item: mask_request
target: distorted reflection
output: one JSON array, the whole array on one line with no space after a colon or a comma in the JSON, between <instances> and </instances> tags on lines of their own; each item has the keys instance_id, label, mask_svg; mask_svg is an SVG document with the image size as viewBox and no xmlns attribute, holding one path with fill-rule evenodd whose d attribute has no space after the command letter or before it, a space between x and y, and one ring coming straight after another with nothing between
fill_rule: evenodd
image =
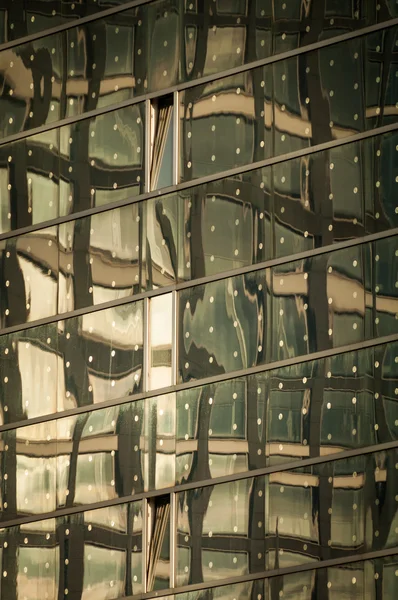
<instances>
[{"instance_id":1,"label":"distorted reflection","mask_svg":"<svg viewBox=\"0 0 398 600\"><path fill-rule=\"evenodd\" d=\"M396 152L398 136L393 132L358 143L349 144L205 184L158 198L140 202L0 241L0 281L3 291L0 297L0 326L10 326L132 295L140 291L169 285L179 280L189 280L251 265L275 257L280 257L390 229L398 223L395 193L396 177L391 152ZM23 224L10 214L10 224ZM381 327L387 317L381 314L377 317ZM380 259L376 266L380 274ZM390 302L379 299L386 305Z\"/></svg>"},{"instance_id":2,"label":"distorted reflection","mask_svg":"<svg viewBox=\"0 0 398 600\"><path fill-rule=\"evenodd\" d=\"M290 597L299 600L312 600L316 594L320 594L323 600L339 600L343 598L351 600L360 600L368 595L375 600L384 600L393 596L397 585L398 571L397 567L398 555L392 555L386 557L351 563L345 563L331 567L311 569L275 577L215 587L161 598L161 600L228 600L232 598L239 600L245 600L249 598L256 598L260 600L271 598Z\"/></svg>"},{"instance_id":3,"label":"distorted reflection","mask_svg":"<svg viewBox=\"0 0 398 600\"><path fill-rule=\"evenodd\" d=\"M345 450L396 440L398 435L397 366L396 362L397 344L393 343L359 351L343 353L333 357L316 360L215 384L180 391L177 395L176 436L176 482L198 481L311 457L323 456Z\"/></svg>"},{"instance_id":4,"label":"distorted reflection","mask_svg":"<svg viewBox=\"0 0 398 600\"><path fill-rule=\"evenodd\" d=\"M1 243L2 265L1 269L2 283L6 292L2 298L1 304L0 327L11 326L55 315L57 311L57 302L58 284L57 227L55 226L7 240Z\"/></svg>"},{"instance_id":5,"label":"distorted reflection","mask_svg":"<svg viewBox=\"0 0 398 600\"><path fill-rule=\"evenodd\" d=\"M392 269L393 273L388 272L387 281L395 281L395 263L390 260L391 253L395 254L397 241L394 236L379 242L364 244L255 272L209 283L180 291L179 300L179 380L199 379L213 374L232 371L267 362L295 357L376 337L381 321L388 323L388 333L396 331L398 310L397 289L394 283L388 287L385 298L381 293L381 285L371 288L371 276ZM268 324L270 317L273 321L274 338L268 340ZM375 321L372 315L373 306L384 307ZM223 329L223 340L216 332L221 322ZM386 249L378 254L377 247Z\"/></svg>"},{"instance_id":6,"label":"distorted reflection","mask_svg":"<svg viewBox=\"0 0 398 600\"><path fill-rule=\"evenodd\" d=\"M176 398L175 392L167 395L162 395L152 398L145 399L145 451L142 462L142 468L145 475L145 489L159 489L173 486L175 483L175 444Z\"/></svg>"},{"instance_id":7,"label":"distorted reflection","mask_svg":"<svg viewBox=\"0 0 398 600\"><path fill-rule=\"evenodd\" d=\"M388 548L397 543L396 519L397 511L393 504L380 501L386 497L394 497L396 490L397 451L391 450L308 467L197 489L179 493L177 507L177 534L178 538L177 561L177 581L180 585L230 577L232 573L246 574L274 568L292 566L327 558L340 557L343 547L347 555Z\"/></svg>"},{"instance_id":8,"label":"distorted reflection","mask_svg":"<svg viewBox=\"0 0 398 600\"><path fill-rule=\"evenodd\" d=\"M13 588L14 597L24 597L31 600L41 597L51 599L60 594L77 600L99 598L103 600L109 600L142 592L142 502L135 502L26 524L1 530L2 550L2 577L1 598L8 598Z\"/></svg>"},{"instance_id":9,"label":"distorted reflection","mask_svg":"<svg viewBox=\"0 0 398 600\"><path fill-rule=\"evenodd\" d=\"M58 350L61 360L58 369L58 410L80 406L128 396L140 390L142 374L143 342L143 306L142 301L111 308L58 322Z\"/></svg>"},{"instance_id":10,"label":"distorted reflection","mask_svg":"<svg viewBox=\"0 0 398 600\"><path fill-rule=\"evenodd\" d=\"M397 379L396 344L388 344L228 381L177 392L177 404L174 393L148 399L9 431L2 433L3 518L8 519L21 514L39 514L58 507L108 500L131 493L168 487L188 479L198 481L264 467L271 464L334 453L347 449L397 440ZM15 481L11 467L15 460L17 467ZM175 427L177 432L177 447L175 440Z\"/></svg>"},{"instance_id":11,"label":"distorted reflection","mask_svg":"<svg viewBox=\"0 0 398 600\"><path fill-rule=\"evenodd\" d=\"M157 0L82 24L77 19L115 5L115 2L72 2L60 0L38 1L33 8L25 0L12 7L4 0L0 1L0 43L42 31L75 18L78 24L64 31L0 51L0 69L4 82L0 103L0 133L1 137L132 98L143 93L164 90L176 84L212 75L312 43L350 31L388 20L397 15L392 2L383 4L383 10L370 10L365 0L361 0L354 5L349 1L328 3L315 11L312 4L303 8L301 0L281 4L275 0L267 2L216 2L209 13L196 3L183 3ZM335 134L340 135L340 126L361 127L365 111L357 112L357 106L361 93L356 86L350 94L342 92L340 64L345 68L347 89L352 91L362 58L356 60L354 47L359 41L347 43L352 52L329 47L319 60L320 76L309 80L308 91L315 91L321 81L327 95L323 102L324 107L331 110L330 119L336 121ZM286 87L276 117L279 124L289 122L293 129L283 135L293 143L304 143L309 134L305 133L308 110L298 85L297 72L293 66L285 71L281 87L276 77L275 89ZM378 57L371 51L368 70L373 82L373 90L369 94L368 118L375 122L379 119L378 106L370 97L386 87L389 96L393 88L395 67L385 74L380 65L384 60L384 32L380 32ZM307 67L318 70L318 59L314 58ZM380 73L380 88L376 89L373 76ZM284 63L275 63L278 74ZM226 120L221 118L218 124L225 127ZM122 10L124 0L117 1ZM301 141L296 135L305 134Z\"/></svg>"},{"instance_id":12,"label":"distorted reflection","mask_svg":"<svg viewBox=\"0 0 398 600\"><path fill-rule=\"evenodd\" d=\"M189 88L181 93L180 127L181 149L181 181L190 180L273 156L282 155L321 143L343 138L396 120L397 87L390 74L397 70L398 52L395 43L396 29L378 32L379 43L374 50L370 34L366 39L367 45L359 38L354 39L306 53L200 86Z\"/></svg>"},{"instance_id":13,"label":"distorted reflection","mask_svg":"<svg viewBox=\"0 0 398 600\"><path fill-rule=\"evenodd\" d=\"M267 283L267 270L260 271L210 283L185 290L180 293L179 312L179 366L180 378L184 381L249 367L261 362L266 350L267 342L266 318L267 306L270 302ZM220 337L219 329L224 333Z\"/></svg>"},{"instance_id":14,"label":"distorted reflection","mask_svg":"<svg viewBox=\"0 0 398 600\"><path fill-rule=\"evenodd\" d=\"M173 486L175 482L175 443L176 393L131 402L52 420L2 432L0 440L0 476L2 481L1 508L1 520L9 520L18 516L43 514L60 508L86 505L113 500L148 490L160 489Z\"/></svg>"},{"instance_id":15,"label":"distorted reflection","mask_svg":"<svg viewBox=\"0 0 398 600\"><path fill-rule=\"evenodd\" d=\"M133 295L140 290L140 208L137 203L122 208L97 214L78 220L59 225L59 293L58 310L59 314L72 310L102 303Z\"/></svg>"},{"instance_id":16,"label":"distorted reflection","mask_svg":"<svg viewBox=\"0 0 398 600\"><path fill-rule=\"evenodd\" d=\"M326 455L344 450L393 441L398 437L397 367L397 343L391 343L270 371L125 404L4 432L1 437L1 467L4 481L3 518L10 519L20 513L38 514L57 506L91 503L141 491L164 488L186 481L198 481L304 458ZM96 402L96 398L82 390L74 405L54 376L57 364L51 361L51 338L33 338L31 329L29 340L2 346L1 377L1 423L10 423ZM97 397L98 402L114 397L112 383L106 394ZM18 473L18 482L13 480L11 464L21 464ZM35 360L21 365L18 347L26 361L31 353ZM119 367L124 374L128 360L119 356ZM87 363L90 377L94 366L89 354ZM77 371L72 381L77 385L83 376ZM26 476L31 470L38 473L36 478ZM34 496L27 492L34 485L36 492Z\"/></svg>"}]
</instances>

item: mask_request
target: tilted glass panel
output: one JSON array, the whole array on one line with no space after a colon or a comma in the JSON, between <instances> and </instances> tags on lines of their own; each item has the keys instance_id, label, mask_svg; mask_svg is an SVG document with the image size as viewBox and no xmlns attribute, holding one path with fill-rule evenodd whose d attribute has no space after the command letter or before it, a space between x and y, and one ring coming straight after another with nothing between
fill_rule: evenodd
<instances>
[{"instance_id":1,"label":"tilted glass panel","mask_svg":"<svg viewBox=\"0 0 398 600\"><path fill-rule=\"evenodd\" d=\"M168 588L170 585L170 554L171 552L170 539L171 526L170 495L155 497L148 502L148 526L149 544L147 572L147 587L148 591Z\"/></svg>"},{"instance_id":2,"label":"tilted glass panel","mask_svg":"<svg viewBox=\"0 0 398 600\"><path fill-rule=\"evenodd\" d=\"M297 566L315 561L337 558L359 554L394 546L397 542L395 494L396 490L397 450L388 451L335 461L309 467L278 472L265 476L200 488L179 493L177 504L177 584L196 583L231 577L232 572L244 575L268 569ZM382 498L391 498L393 501L382 502Z\"/></svg>"}]
</instances>

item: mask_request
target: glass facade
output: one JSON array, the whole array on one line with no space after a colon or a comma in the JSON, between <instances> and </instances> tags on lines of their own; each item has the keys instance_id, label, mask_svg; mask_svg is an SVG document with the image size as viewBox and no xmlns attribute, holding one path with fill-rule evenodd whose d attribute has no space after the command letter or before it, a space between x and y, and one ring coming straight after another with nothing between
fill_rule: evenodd
<instances>
[{"instance_id":1,"label":"glass facade","mask_svg":"<svg viewBox=\"0 0 398 600\"><path fill-rule=\"evenodd\" d=\"M396 600L398 579L398 9L393 0L327 0L316 2L261 0L170 0L0 1L0 600L281 600Z\"/></svg>"}]
</instances>

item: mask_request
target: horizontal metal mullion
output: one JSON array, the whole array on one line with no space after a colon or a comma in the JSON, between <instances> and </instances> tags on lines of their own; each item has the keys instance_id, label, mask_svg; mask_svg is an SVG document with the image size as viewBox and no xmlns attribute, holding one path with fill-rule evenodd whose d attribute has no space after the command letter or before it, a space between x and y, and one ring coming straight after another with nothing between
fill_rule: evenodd
<instances>
[{"instance_id":1,"label":"horizontal metal mullion","mask_svg":"<svg viewBox=\"0 0 398 600\"><path fill-rule=\"evenodd\" d=\"M206 84L227 77L292 58L299 55L363 36L382 30L391 28L398 25L398 18L397 18L365 28L316 42L302 47L255 61L236 67L190 81L177 84L173 86L152 92L147 93L125 101L83 113L83 114L65 118L50 124L41 126L24 131L18 133L1 139L0 146L12 142L19 140L86 119L95 117L128 106L153 98L170 94ZM137 2L137 4L146 3L146 2Z\"/></svg>"},{"instance_id":2,"label":"horizontal metal mullion","mask_svg":"<svg viewBox=\"0 0 398 600\"><path fill-rule=\"evenodd\" d=\"M2 529L64 516L83 513L89 511L139 501L145 499L207 487L264 476L272 474L325 464L339 460L344 460L378 452L383 452L398 449L398 440L340 452L318 457L292 461L287 463L265 467L259 469L226 475L211 479L201 480L176 485L165 488L151 490L110 500L96 502L94 503L64 508L44 513L11 519L0 523L0 529Z\"/></svg>"},{"instance_id":3,"label":"horizontal metal mullion","mask_svg":"<svg viewBox=\"0 0 398 600\"><path fill-rule=\"evenodd\" d=\"M160 198L166 195L194 188L201 185L218 181L259 169L275 165L298 158L314 154L350 144L360 142L370 138L377 137L391 132L398 131L398 122L339 139L330 141L266 159L245 165L177 184L160 190L150 191L115 202L72 213L45 221L9 231L0 234L0 240L9 239L21 235L30 233L93 215L113 210L154 198Z\"/></svg>"},{"instance_id":4,"label":"horizontal metal mullion","mask_svg":"<svg viewBox=\"0 0 398 600\"><path fill-rule=\"evenodd\" d=\"M55 323L71 318L139 301L145 298L153 297L171 292L199 286L204 284L229 278L281 265L348 248L369 243L398 235L398 227L388 230L314 249L265 261L239 268L165 286L160 288L152 289L129 296L99 304L78 309L5 328L0 331L0 336Z\"/></svg>"},{"instance_id":5,"label":"horizontal metal mullion","mask_svg":"<svg viewBox=\"0 0 398 600\"><path fill-rule=\"evenodd\" d=\"M42 423L91 412L124 404L190 389L214 384L283 368L304 363L340 355L349 352L353 352L388 344L389 343L398 342L398 334L371 339L366 341L343 346L296 357L281 360L240 370L182 383L155 390L145 391L129 396L90 405L86 405L56 413L51 413L33 418L6 424L0 425L0 433L35 424Z\"/></svg>"}]
</instances>

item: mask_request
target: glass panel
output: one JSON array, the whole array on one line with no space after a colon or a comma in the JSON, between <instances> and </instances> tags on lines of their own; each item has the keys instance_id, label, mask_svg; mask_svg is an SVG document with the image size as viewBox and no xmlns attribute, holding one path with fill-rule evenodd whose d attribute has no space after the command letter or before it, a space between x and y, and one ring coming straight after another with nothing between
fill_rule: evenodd
<instances>
[{"instance_id":1,"label":"glass panel","mask_svg":"<svg viewBox=\"0 0 398 600\"><path fill-rule=\"evenodd\" d=\"M174 305L173 294L170 293L148 299L148 306L149 347L148 352L149 356L148 379L148 389L152 390L170 386L174 381L173 373L172 346L173 342L174 316Z\"/></svg>"},{"instance_id":2,"label":"glass panel","mask_svg":"<svg viewBox=\"0 0 398 600\"><path fill-rule=\"evenodd\" d=\"M395 45L395 30L377 33L377 50L373 49L372 35L343 42L277 62L270 66L261 67L181 92L180 124L181 166L181 181L187 181L266 158L281 155L321 143L343 138L396 120L397 84L392 78L386 92L382 86L387 84L387 76L382 74L388 52L392 52L394 72L398 58ZM328 194L324 187L318 202L326 201Z\"/></svg>"},{"instance_id":3,"label":"glass panel","mask_svg":"<svg viewBox=\"0 0 398 600\"><path fill-rule=\"evenodd\" d=\"M313 352L358 342L380 335L376 327L381 323L381 316L375 321L372 315L373 306L383 307L383 320L388 318L388 333L395 332L397 307L395 283L387 289L387 297L382 296L380 284L372 291L371 278L386 269L388 282L395 281L395 265L389 257L395 255L397 242L395 236L376 243L368 243L286 264L185 289L180 292L178 328L179 344L179 375L181 382L307 354ZM272 320L272 337L269 325ZM222 337L218 332L222 327Z\"/></svg>"},{"instance_id":4,"label":"glass panel","mask_svg":"<svg viewBox=\"0 0 398 600\"><path fill-rule=\"evenodd\" d=\"M58 279L57 227L55 226L0 242L2 261L0 269L1 282L4 286L6 292L1 294L0 306L1 305L0 328L21 324L56 315L57 311Z\"/></svg>"},{"instance_id":5,"label":"glass panel","mask_svg":"<svg viewBox=\"0 0 398 600\"><path fill-rule=\"evenodd\" d=\"M140 204L133 204L128 206L65 223L59 226L59 289L58 310L59 314L81 308L116 300L127 296L131 296L140 291L140 261L142 250L139 243L141 238L140 217Z\"/></svg>"},{"instance_id":6,"label":"glass panel","mask_svg":"<svg viewBox=\"0 0 398 600\"><path fill-rule=\"evenodd\" d=\"M170 585L170 530L171 526L170 503L170 496L162 496L151 500L148 505L148 509L150 522L149 527L149 534L150 538L148 558L149 561L147 573L147 587L148 591L168 588Z\"/></svg>"},{"instance_id":7,"label":"glass panel","mask_svg":"<svg viewBox=\"0 0 398 600\"><path fill-rule=\"evenodd\" d=\"M143 347L143 302L137 302L92 313L58 322L0 336L1 359L0 370L3 384L0 388L2 408L2 422L8 423L62 411L73 407L84 406L132 395L141 390Z\"/></svg>"},{"instance_id":8,"label":"glass panel","mask_svg":"<svg viewBox=\"0 0 398 600\"><path fill-rule=\"evenodd\" d=\"M393 237L378 241L374 244L373 253L374 283L375 281L375 322L377 335L388 335L396 330L397 325L398 313L397 295L398 291L398 251L397 240Z\"/></svg>"},{"instance_id":9,"label":"glass panel","mask_svg":"<svg viewBox=\"0 0 398 600\"><path fill-rule=\"evenodd\" d=\"M270 67L261 67L254 70L238 74L203 85L199 88L190 88L180 93L180 112L181 182L205 176L264 159L272 155L271 137L272 113L272 73ZM256 99L253 92L257 85L261 91L263 98Z\"/></svg>"},{"instance_id":10,"label":"glass panel","mask_svg":"<svg viewBox=\"0 0 398 600\"><path fill-rule=\"evenodd\" d=\"M176 481L181 482L217 477L292 461L395 440L398 434L396 344L392 343L293 366L181 391L177 393L177 440Z\"/></svg>"},{"instance_id":11,"label":"glass panel","mask_svg":"<svg viewBox=\"0 0 398 600\"><path fill-rule=\"evenodd\" d=\"M177 585L231 577L231 573L242 575L268 569L289 567L340 556L343 548L346 556L392 547L397 542L396 507L393 502L383 502L382 498L394 498L396 486L397 449L386 451L272 474L178 493L177 510ZM311 580L307 574L300 574L308 587Z\"/></svg>"},{"instance_id":12,"label":"glass panel","mask_svg":"<svg viewBox=\"0 0 398 600\"><path fill-rule=\"evenodd\" d=\"M354 6L347 0L327 8L322 5L317 13L309 15L298 2L279 3L259 2L249 9L250 3L238 0L233 3L217 2L210 13L195 2L185 3L163 0L148 3L80 25L77 19L117 5L123 8L124 0L73 2L69 0L39 0L32 5L26 0L11 5L7 0L0 0L0 43L42 31L76 19L77 25L65 31L4 50L0 54L0 67L6 84L2 93L0 113L3 117L0 127L2 137L62 118L130 99L146 92L161 91L179 83L214 74L283 52L393 18L397 14L393 0L383 3L383 10L369 10L366 0L359 0ZM342 51L328 49L323 55L326 62L335 61L334 75L327 69L320 74L328 96L322 100L326 110L332 109L338 135L337 119L343 114L351 121L356 113L352 110L360 94L348 94L342 91L340 76L338 87L334 85L342 71L338 67L348 54L342 45ZM299 125L308 119L305 115L290 113L291 104L283 101L288 107L288 113L276 115L280 124L287 115L296 132L306 128ZM294 90L298 80L293 66L287 70L289 77L284 81L296 103L306 96ZM347 90L351 90L360 67L348 59L344 62ZM378 57L370 56L369 75L385 59L384 48ZM385 76L388 96L395 85L395 66ZM378 117L377 106L371 104L369 118ZM314 77L308 87L319 87L318 77ZM377 88L373 83L374 95L384 89L382 81ZM219 125L224 128L227 121L220 119ZM284 139L294 142L289 132ZM339 92L334 96L329 96L331 90ZM283 68L277 63L275 73ZM311 66L318 66L316 58Z\"/></svg>"},{"instance_id":13,"label":"glass panel","mask_svg":"<svg viewBox=\"0 0 398 600\"><path fill-rule=\"evenodd\" d=\"M144 125L145 113L144 102L123 108L60 128L60 160L61 176L60 215L68 214L96 206L100 206L138 195L144 190Z\"/></svg>"},{"instance_id":14,"label":"glass panel","mask_svg":"<svg viewBox=\"0 0 398 600\"><path fill-rule=\"evenodd\" d=\"M176 407L176 395L173 393L152 398L145 399L145 452L142 457L142 469L145 474L145 488L148 490L170 487L175 484L175 451L176 443L175 439Z\"/></svg>"},{"instance_id":15,"label":"glass panel","mask_svg":"<svg viewBox=\"0 0 398 600\"><path fill-rule=\"evenodd\" d=\"M26 524L2 530L1 536L2 546L2 575L1 598L18 597L25 597L29 600L36 600L41 597L50 599L56 597L58 593L78 598L89 598L94 596L103 600L109 600L142 592L142 502L135 502ZM132 564L131 575L126 573L127 564Z\"/></svg>"},{"instance_id":16,"label":"glass panel","mask_svg":"<svg viewBox=\"0 0 398 600\"><path fill-rule=\"evenodd\" d=\"M5 326L14 325L46 316L102 303L142 291L168 285L179 280L189 280L251 265L266 260L386 230L398 224L395 204L396 168L391 154L398 145L398 134L393 133L350 144L202 185L179 192L144 201L0 241L0 280L3 284L0 306ZM2 207L6 229L31 222L18 219L25 209L12 201L12 214L7 194ZM52 216L43 211L43 189L27 208L40 220ZM47 290L46 301L42 301L41 286L31 284L40 280ZM58 199L50 194L49 204L57 205ZM23 198L24 191L19 188L15 198ZM8 165L5 151L3 164ZM80 186L78 196L84 197ZM24 178L20 172L18 181Z\"/></svg>"},{"instance_id":17,"label":"glass panel","mask_svg":"<svg viewBox=\"0 0 398 600\"><path fill-rule=\"evenodd\" d=\"M266 355L268 341L265 321L267 320L267 306L270 302L269 292L267 286L267 271L263 270L238 277L221 280L181 291L179 299L178 339L180 380L185 381L250 367L262 362Z\"/></svg>"}]
</instances>

